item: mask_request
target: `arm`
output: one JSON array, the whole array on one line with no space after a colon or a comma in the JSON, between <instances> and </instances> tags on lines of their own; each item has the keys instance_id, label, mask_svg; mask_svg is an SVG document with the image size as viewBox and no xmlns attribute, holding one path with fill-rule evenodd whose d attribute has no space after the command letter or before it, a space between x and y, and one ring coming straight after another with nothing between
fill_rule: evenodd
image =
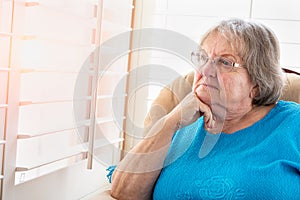
<instances>
[{"instance_id":1,"label":"arm","mask_svg":"<svg viewBox=\"0 0 300 200\"><path fill-rule=\"evenodd\" d=\"M158 96L153 102L149 112L148 113L145 119L144 124L144 133L146 134L153 125L161 118L169 113L192 91L192 87L194 75L194 72L191 72L184 76L181 76L176 79L168 86L167 86L163 89L161 91Z\"/></svg>"},{"instance_id":2,"label":"arm","mask_svg":"<svg viewBox=\"0 0 300 200\"><path fill-rule=\"evenodd\" d=\"M119 200L128 199L151 199L154 186L157 179L163 167L164 161L167 155L168 149L175 131L180 127L185 126L190 124L200 117L200 112L205 114L205 119L206 123L211 124L212 122L212 115L208 106L204 104L191 92L187 97L168 114L160 120L158 120L148 132L147 137L134 147L124 158L117 167L112 178L112 186L111 195Z\"/></svg>"}]
</instances>

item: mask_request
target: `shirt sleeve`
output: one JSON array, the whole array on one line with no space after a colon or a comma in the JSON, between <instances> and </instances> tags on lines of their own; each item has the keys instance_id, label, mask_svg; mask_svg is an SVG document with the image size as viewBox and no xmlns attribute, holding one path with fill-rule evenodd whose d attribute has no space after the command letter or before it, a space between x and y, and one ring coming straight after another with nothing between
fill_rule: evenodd
<instances>
[{"instance_id":1,"label":"shirt sleeve","mask_svg":"<svg viewBox=\"0 0 300 200\"><path fill-rule=\"evenodd\" d=\"M111 178L112 180L112 175L116 167L116 165L112 165L114 166L110 166L105 170L108 171L108 174L105 176L109 179L108 180L110 184L112 182Z\"/></svg>"}]
</instances>

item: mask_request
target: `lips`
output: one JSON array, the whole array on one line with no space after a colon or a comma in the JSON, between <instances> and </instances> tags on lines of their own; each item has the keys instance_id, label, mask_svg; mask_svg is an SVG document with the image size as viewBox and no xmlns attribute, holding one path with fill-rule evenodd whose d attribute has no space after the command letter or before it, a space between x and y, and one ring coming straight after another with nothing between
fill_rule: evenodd
<instances>
[{"instance_id":1,"label":"lips","mask_svg":"<svg viewBox=\"0 0 300 200\"><path fill-rule=\"evenodd\" d=\"M215 79L210 79L204 76L203 76L197 80L194 80L193 91L197 93L197 90L205 90L211 92L218 92L219 94L220 90L219 85L217 80Z\"/></svg>"},{"instance_id":2,"label":"lips","mask_svg":"<svg viewBox=\"0 0 300 200\"><path fill-rule=\"evenodd\" d=\"M214 89L218 90L219 89L215 86L211 84L203 83L201 83L197 86L201 86L207 89Z\"/></svg>"}]
</instances>

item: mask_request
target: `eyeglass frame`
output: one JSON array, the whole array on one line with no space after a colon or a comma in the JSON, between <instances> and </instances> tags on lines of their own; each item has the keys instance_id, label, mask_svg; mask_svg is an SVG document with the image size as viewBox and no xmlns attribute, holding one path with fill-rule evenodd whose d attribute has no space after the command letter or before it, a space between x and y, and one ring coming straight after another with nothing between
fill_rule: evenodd
<instances>
[{"instance_id":1,"label":"eyeglass frame","mask_svg":"<svg viewBox=\"0 0 300 200\"><path fill-rule=\"evenodd\" d=\"M222 71L229 72L233 71L234 68L242 67L244 66L239 63L237 63L225 57L221 56L220 56L213 58L209 57L207 53L202 49L197 49L199 50L193 51L191 53L191 61L197 68L201 68L205 66L208 62L209 61L211 61L216 69L220 69L217 66L217 62L221 61L220 60L230 63L228 66L223 63L222 69L227 69ZM195 63L194 59L192 58L195 57L197 53L198 55L197 57L199 58L200 57L200 53L203 53L204 56L205 54L206 60L202 65L199 65L199 62ZM226 68L227 66L228 68L228 69ZM200 59L196 59L198 60Z\"/></svg>"}]
</instances>

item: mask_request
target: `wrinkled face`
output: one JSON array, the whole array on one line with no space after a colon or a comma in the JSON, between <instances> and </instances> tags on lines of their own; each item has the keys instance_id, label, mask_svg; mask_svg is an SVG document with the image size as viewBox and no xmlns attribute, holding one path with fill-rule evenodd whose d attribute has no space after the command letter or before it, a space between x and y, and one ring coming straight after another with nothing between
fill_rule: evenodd
<instances>
[{"instance_id":1,"label":"wrinkled face","mask_svg":"<svg viewBox=\"0 0 300 200\"><path fill-rule=\"evenodd\" d=\"M226 111L226 117L233 118L241 112L252 107L252 100L255 95L257 89L253 83L251 83L249 75L246 68L242 67L233 68L233 71L225 72L216 67L211 60L219 57L223 57L233 62L243 65L241 58L237 57L238 53L232 50L230 43L221 35L217 33L213 33L206 38L201 47L207 54L210 59L205 65L197 70L195 74L193 88L194 91L200 100L209 105L215 115L223 115Z\"/></svg>"}]
</instances>

